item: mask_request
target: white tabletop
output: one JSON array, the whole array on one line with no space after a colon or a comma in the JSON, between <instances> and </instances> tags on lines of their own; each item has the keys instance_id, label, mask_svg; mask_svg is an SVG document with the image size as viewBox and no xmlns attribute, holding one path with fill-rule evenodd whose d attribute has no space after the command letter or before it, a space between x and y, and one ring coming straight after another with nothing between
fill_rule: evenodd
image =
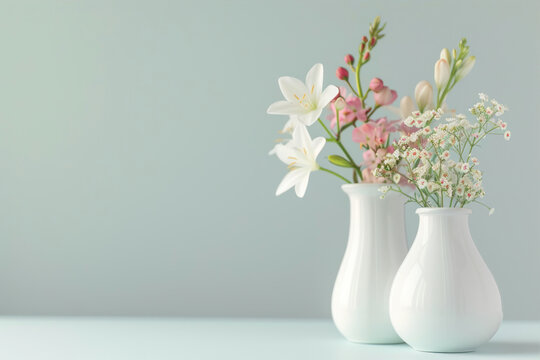
<instances>
[{"instance_id":1,"label":"white tabletop","mask_svg":"<svg viewBox=\"0 0 540 360\"><path fill-rule=\"evenodd\" d=\"M68 318L2 317L0 321L0 359L19 360L85 360L89 359L110 360L148 360L175 359L204 360L208 359L291 360L394 359L406 360L411 359L540 359L540 322L505 322L490 343L479 348L476 352L459 354L437 354L416 352L404 344L396 345L364 345L351 343L342 338L330 320L228 319L134 318Z\"/></svg>"}]
</instances>

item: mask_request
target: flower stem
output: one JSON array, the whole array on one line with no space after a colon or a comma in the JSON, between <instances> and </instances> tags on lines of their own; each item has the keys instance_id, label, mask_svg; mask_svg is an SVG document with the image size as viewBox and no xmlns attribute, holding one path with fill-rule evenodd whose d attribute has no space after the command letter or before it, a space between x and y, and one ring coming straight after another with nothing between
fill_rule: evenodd
<instances>
[{"instance_id":1,"label":"flower stem","mask_svg":"<svg viewBox=\"0 0 540 360\"><path fill-rule=\"evenodd\" d=\"M334 140L341 149L347 158L358 174L359 177L362 182L363 178L363 177L359 167L356 164L352 158L339 139L337 139L335 135L327 128L323 121L319 118L318 121L322 126L330 137L334 139Z\"/></svg>"},{"instance_id":2,"label":"flower stem","mask_svg":"<svg viewBox=\"0 0 540 360\"><path fill-rule=\"evenodd\" d=\"M336 112L336 123L337 131L336 140L338 140L339 141L341 133L340 125L339 112L336 108L335 114Z\"/></svg>"},{"instance_id":3,"label":"flower stem","mask_svg":"<svg viewBox=\"0 0 540 360\"><path fill-rule=\"evenodd\" d=\"M359 95L352 85L347 78L346 80L345 80L348 85L353 93L357 96L359 97Z\"/></svg>"},{"instance_id":4,"label":"flower stem","mask_svg":"<svg viewBox=\"0 0 540 360\"><path fill-rule=\"evenodd\" d=\"M323 171L327 172L338 177L344 181L349 184L352 183L349 180L337 173L333 171L320 166L319 165L319 169Z\"/></svg>"}]
</instances>

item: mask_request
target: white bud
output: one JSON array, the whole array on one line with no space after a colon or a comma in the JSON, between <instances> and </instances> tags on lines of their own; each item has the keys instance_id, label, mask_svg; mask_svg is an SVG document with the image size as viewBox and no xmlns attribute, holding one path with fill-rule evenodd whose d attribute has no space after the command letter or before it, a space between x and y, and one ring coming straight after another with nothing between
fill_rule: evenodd
<instances>
[{"instance_id":1,"label":"white bud","mask_svg":"<svg viewBox=\"0 0 540 360\"><path fill-rule=\"evenodd\" d=\"M445 60L450 64L451 60L451 56L450 52L447 48L443 48L441 51L440 55L440 59L444 59Z\"/></svg>"},{"instance_id":2,"label":"white bud","mask_svg":"<svg viewBox=\"0 0 540 360\"><path fill-rule=\"evenodd\" d=\"M456 78L458 81L463 78L470 72L474 65L476 60L474 56L470 56L465 60L461 66L457 71L456 76Z\"/></svg>"},{"instance_id":3,"label":"white bud","mask_svg":"<svg viewBox=\"0 0 540 360\"><path fill-rule=\"evenodd\" d=\"M401 99L400 104L400 114L402 119L405 119L411 115L411 114L414 110L414 104L412 99L408 96L405 96Z\"/></svg>"},{"instance_id":4,"label":"white bud","mask_svg":"<svg viewBox=\"0 0 540 360\"><path fill-rule=\"evenodd\" d=\"M423 80L418 83L415 89L415 98L419 111L423 112L426 107L431 105L433 100L433 89L431 85L428 81Z\"/></svg>"},{"instance_id":5,"label":"white bud","mask_svg":"<svg viewBox=\"0 0 540 360\"><path fill-rule=\"evenodd\" d=\"M336 99L334 103L335 109L339 111L345 108L346 104L345 99L344 101L343 97L338 97L340 98Z\"/></svg>"},{"instance_id":6,"label":"white bud","mask_svg":"<svg viewBox=\"0 0 540 360\"><path fill-rule=\"evenodd\" d=\"M434 77L435 83L438 89L443 89L447 84L450 77L450 69L449 64L445 59L441 58L435 63L434 72Z\"/></svg>"}]
</instances>

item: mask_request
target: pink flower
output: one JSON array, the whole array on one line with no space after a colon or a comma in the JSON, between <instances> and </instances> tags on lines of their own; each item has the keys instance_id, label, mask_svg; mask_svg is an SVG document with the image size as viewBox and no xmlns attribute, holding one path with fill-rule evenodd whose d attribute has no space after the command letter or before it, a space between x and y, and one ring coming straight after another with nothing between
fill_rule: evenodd
<instances>
[{"instance_id":1,"label":"pink flower","mask_svg":"<svg viewBox=\"0 0 540 360\"><path fill-rule=\"evenodd\" d=\"M361 182L366 183L381 183L379 184L385 183L385 178L383 177L377 177L373 175L373 170L371 169L366 168L362 170L363 181Z\"/></svg>"},{"instance_id":2,"label":"pink flower","mask_svg":"<svg viewBox=\"0 0 540 360\"><path fill-rule=\"evenodd\" d=\"M338 79L343 80L348 80L349 75L348 71L345 68L341 67L338 67L337 71L336 69L336 75Z\"/></svg>"},{"instance_id":3,"label":"pink flower","mask_svg":"<svg viewBox=\"0 0 540 360\"><path fill-rule=\"evenodd\" d=\"M364 160L363 165L371 169L374 169L380 163L384 160L384 158L388 151L384 148L380 148L375 152L374 150L370 149L363 152L363 158Z\"/></svg>"},{"instance_id":4,"label":"pink flower","mask_svg":"<svg viewBox=\"0 0 540 360\"><path fill-rule=\"evenodd\" d=\"M393 146L388 148L381 148L375 151L371 150L372 149L366 150L363 154L364 163L362 164L366 167L362 170L363 182L372 183L381 183L385 182L385 177L376 177L373 175L373 171L377 166L377 165L383 161L387 153L390 153L394 151Z\"/></svg>"},{"instance_id":5,"label":"pink flower","mask_svg":"<svg viewBox=\"0 0 540 360\"><path fill-rule=\"evenodd\" d=\"M379 78L374 78L370 81L369 88L374 92L378 92L382 90L383 90L384 86L383 80L382 80Z\"/></svg>"},{"instance_id":6,"label":"pink flower","mask_svg":"<svg viewBox=\"0 0 540 360\"><path fill-rule=\"evenodd\" d=\"M376 149L385 146L391 132L399 131L399 120L395 121L388 121L387 118L381 118L375 121L369 121L354 129L352 135L352 140L360 144L361 147L366 146L371 149Z\"/></svg>"},{"instance_id":7,"label":"pink flower","mask_svg":"<svg viewBox=\"0 0 540 360\"><path fill-rule=\"evenodd\" d=\"M354 58L351 54L347 54L344 59L345 63L351 65L354 63Z\"/></svg>"},{"instance_id":8,"label":"pink flower","mask_svg":"<svg viewBox=\"0 0 540 360\"><path fill-rule=\"evenodd\" d=\"M345 87L341 87L339 95L340 96L345 99L345 106L339 113L340 127L346 124L357 120L364 121L368 118L366 117L367 109L363 109L361 100L353 94L347 95ZM336 127L336 113L335 102L330 103L331 112L328 117L331 122L331 127Z\"/></svg>"},{"instance_id":9,"label":"pink flower","mask_svg":"<svg viewBox=\"0 0 540 360\"><path fill-rule=\"evenodd\" d=\"M374 97L376 104L383 106L392 104L396 99L397 97L397 92L394 90L389 89L386 85L380 91L376 92L374 92Z\"/></svg>"}]
</instances>

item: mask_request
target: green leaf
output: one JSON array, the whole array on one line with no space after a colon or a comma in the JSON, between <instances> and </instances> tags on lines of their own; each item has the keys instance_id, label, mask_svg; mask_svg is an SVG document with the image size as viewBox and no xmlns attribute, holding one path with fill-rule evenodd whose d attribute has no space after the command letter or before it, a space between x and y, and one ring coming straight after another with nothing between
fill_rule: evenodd
<instances>
[{"instance_id":1,"label":"green leaf","mask_svg":"<svg viewBox=\"0 0 540 360\"><path fill-rule=\"evenodd\" d=\"M348 160L338 155L329 155L328 158L329 162L337 166L350 168L354 167Z\"/></svg>"}]
</instances>

